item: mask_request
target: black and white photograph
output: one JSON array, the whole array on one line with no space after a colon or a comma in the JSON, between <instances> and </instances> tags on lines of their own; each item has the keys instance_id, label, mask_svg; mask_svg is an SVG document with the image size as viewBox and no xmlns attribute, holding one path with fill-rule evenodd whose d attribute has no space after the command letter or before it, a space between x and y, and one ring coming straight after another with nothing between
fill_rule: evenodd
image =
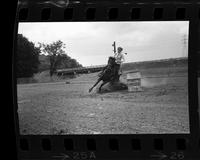
<instances>
[{"instance_id":1,"label":"black and white photograph","mask_svg":"<svg viewBox=\"0 0 200 160\"><path fill-rule=\"evenodd\" d=\"M141 21L133 22L129 21L111 22L105 22L20 22L18 25L16 59L15 72L17 84L17 92L19 131L21 135L77 135L110 134L186 134L190 133L189 119L188 84L188 53L189 21Z\"/></svg>"}]
</instances>

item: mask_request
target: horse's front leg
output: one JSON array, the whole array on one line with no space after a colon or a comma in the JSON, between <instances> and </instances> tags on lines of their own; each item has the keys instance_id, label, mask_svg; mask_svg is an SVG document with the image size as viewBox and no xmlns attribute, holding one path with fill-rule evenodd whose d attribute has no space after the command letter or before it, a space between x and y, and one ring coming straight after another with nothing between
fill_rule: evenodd
<instances>
[{"instance_id":1,"label":"horse's front leg","mask_svg":"<svg viewBox=\"0 0 200 160\"><path fill-rule=\"evenodd\" d=\"M95 84L89 89L89 92L91 92L94 87L101 81L100 77Z\"/></svg>"}]
</instances>

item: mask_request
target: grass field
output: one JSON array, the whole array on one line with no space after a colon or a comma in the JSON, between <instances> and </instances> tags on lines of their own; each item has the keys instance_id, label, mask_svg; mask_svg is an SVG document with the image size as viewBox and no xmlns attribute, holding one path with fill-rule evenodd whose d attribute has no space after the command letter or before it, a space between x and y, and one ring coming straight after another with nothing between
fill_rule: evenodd
<instances>
[{"instance_id":1,"label":"grass field","mask_svg":"<svg viewBox=\"0 0 200 160\"><path fill-rule=\"evenodd\" d=\"M88 89L95 83L98 73L82 74L73 79L68 79L69 84L64 80L59 82L45 83L19 84L17 85L18 93L18 103L19 125L21 134L54 134L58 135L63 134L149 134L156 133L160 134L167 133L189 133L188 93L187 65L180 64L182 65L176 65L156 67L144 67L139 69L142 75L142 92L129 92L126 90L99 94L94 91L88 94ZM131 71L130 66L128 69L124 69L120 80L126 84L126 74Z\"/></svg>"}]
</instances>

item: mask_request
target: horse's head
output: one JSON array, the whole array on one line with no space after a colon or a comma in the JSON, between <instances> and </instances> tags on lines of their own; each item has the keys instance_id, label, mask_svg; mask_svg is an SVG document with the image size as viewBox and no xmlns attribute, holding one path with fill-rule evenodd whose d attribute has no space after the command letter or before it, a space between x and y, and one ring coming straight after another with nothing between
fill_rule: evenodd
<instances>
[{"instance_id":1,"label":"horse's head","mask_svg":"<svg viewBox=\"0 0 200 160\"><path fill-rule=\"evenodd\" d=\"M108 65L109 65L113 66L115 63L115 58L113 57L109 57L108 61Z\"/></svg>"}]
</instances>

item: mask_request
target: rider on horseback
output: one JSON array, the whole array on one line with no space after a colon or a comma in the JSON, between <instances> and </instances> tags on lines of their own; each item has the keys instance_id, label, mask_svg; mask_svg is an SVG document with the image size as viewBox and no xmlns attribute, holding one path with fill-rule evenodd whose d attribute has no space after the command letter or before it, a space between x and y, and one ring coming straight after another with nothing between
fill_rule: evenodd
<instances>
[{"instance_id":1,"label":"rider on horseback","mask_svg":"<svg viewBox=\"0 0 200 160\"><path fill-rule=\"evenodd\" d=\"M121 64L125 61L124 54L122 52L123 48L122 47L118 47L117 50L117 54L116 52L114 56L116 64L115 70L115 74L117 74L121 75L122 73L121 68Z\"/></svg>"},{"instance_id":2,"label":"rider on horseback","mask_svg":"<svg viewBox=\"0 0 200 160\"><path fill-rule=\"evenodd\" d=\"M118 47L117 49L117 53L116 54L114 50L114 54L115 53L114 57L109 57L108 63L98 75L98 77L99 77L97 81L89 90L90 93L94 87L101 81L103 81L104 82L100 85L99 90L100 91L101 91L101 87L107 83L110 82L112 84L119 81L119 76L120 78L121 72L119 75L119 71L122 63L125 61L124 56L122 52L122 47Z\"/></svg>"}]
</instances>

